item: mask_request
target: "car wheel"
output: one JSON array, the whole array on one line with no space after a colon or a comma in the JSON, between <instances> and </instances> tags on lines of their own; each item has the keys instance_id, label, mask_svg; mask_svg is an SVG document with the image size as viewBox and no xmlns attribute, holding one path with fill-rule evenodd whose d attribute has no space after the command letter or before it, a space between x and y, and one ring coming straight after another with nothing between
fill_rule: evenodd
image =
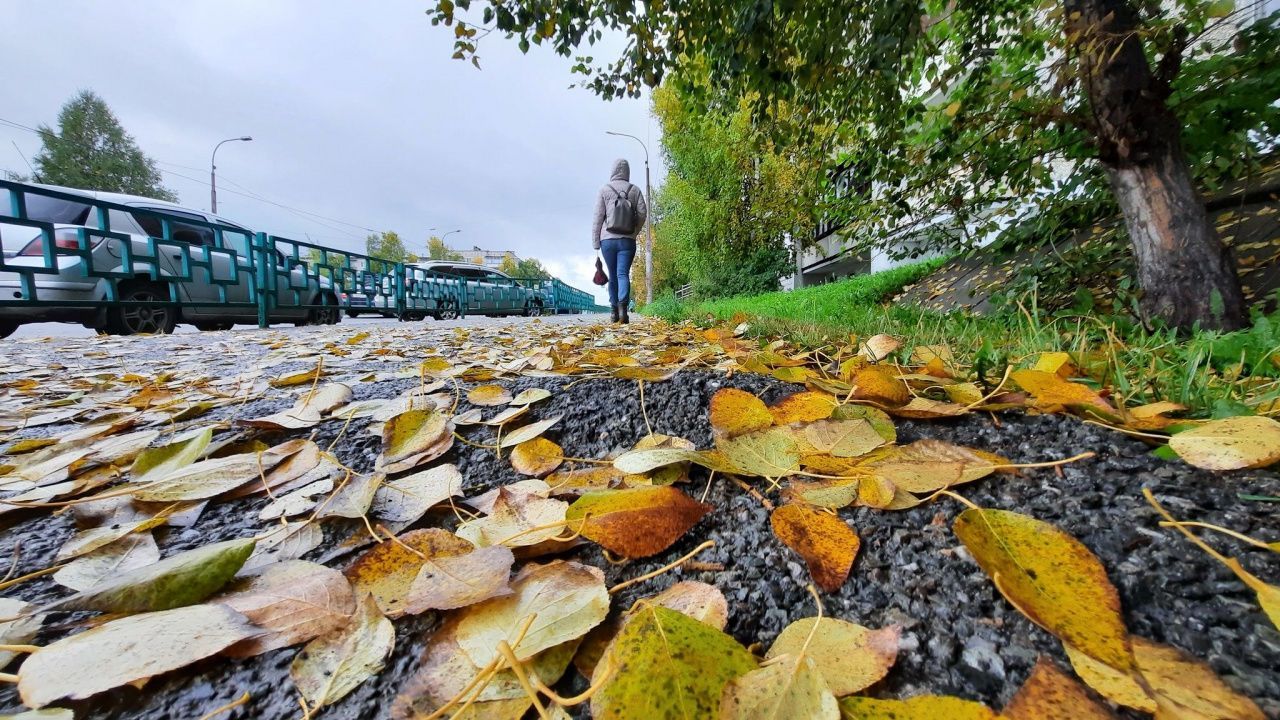
<instances>
[{"instance_id":1,"label":"car wheel","mask_svg":"<svg viewBox=\"0 0 1280 720\"><path fill-rule=\"evenodd\" d=\"M544 310L543 306L539 303L531 303L526 310L526 316L531 317L537 317L542 315Z\"/></svg>"},{"instance_id":2,"label":"car wheel","mask_svg":"<svg viewBox=\"0 0 1280 720\"><path fill-rule=\"evenodd\" d=\"M435 313L435 319L445 321L458 319L459 315L456 301L452 300L445 300Z\"/></svg>"},{"instance_id":3,"label":"car wheel","mask_svg":"<svg viewBox=\"0 0 1280 720\"><path fill-rule=\"evenodd\" d=\"M176 307L171 305L162 306L124 306L114 307L109 310L106 331L112 335L154 334L171 334L176 326L178 312ZM125 302L143 302L166 301L170 298L167 286L154 283L127 284L120 292L120 301Z\"/></svg>"},{"instance_id":4,"label":"car wheel","mask_svg":"<svg viewBox=\"0 0 1280 720\"><path fill-rule=\"evenodd\" d=\"M358 318L360 314L358 311L352 310L347 310L346 313L349 318Z\"/></svg>"},{"instance_id":5,"label":"car wheel","mask_svg":"<svg viewBox=\"0 0 1280 720\"><path fill-rule=\"evenodd\" d=\"M0 339L7 338L15 332L18 326L18 324L14 322L0 322Z\"/></svg>"},{"instance_id":6,"label":"car wheel","mask_svg":"<svg viewBox=\"0 0 1280 720\"><path fill-rule=\"evenodd\" d=\"M324 304L309 309L305 320L296 324L300 326L309 325L313 326L324 325L334 325L340 323L341 315L335 298L330 295L325 295L318 298L319 302Z\"/></svg>"}]
</instances>

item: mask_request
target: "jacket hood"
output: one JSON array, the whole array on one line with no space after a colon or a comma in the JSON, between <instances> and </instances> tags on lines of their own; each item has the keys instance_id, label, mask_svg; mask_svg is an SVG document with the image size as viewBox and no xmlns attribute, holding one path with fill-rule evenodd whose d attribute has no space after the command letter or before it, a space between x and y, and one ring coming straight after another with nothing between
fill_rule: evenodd
<instances>
[{"instance_id":1,"label":"jacket hood","mask_svg":"<svg viewBox=\"0 0 1280 720\"><path fill-rule=\"evenodd\" d=\"M624 159L619 159L615 161L610 180L614 181L618 180L629 181L630 177L630 170L628 161Z\"/></svg>"}]
</instances>

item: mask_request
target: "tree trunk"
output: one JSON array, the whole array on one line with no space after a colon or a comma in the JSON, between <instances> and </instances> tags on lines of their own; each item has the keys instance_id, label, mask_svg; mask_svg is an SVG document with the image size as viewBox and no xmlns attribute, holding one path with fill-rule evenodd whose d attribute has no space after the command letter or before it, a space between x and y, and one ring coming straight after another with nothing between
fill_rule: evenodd
<instances>
[{"instance_id":1,"label":"tree trunk","mask_svg":"<svg viewBox=\"0 0 1280 720\"><path fill-rule=\"evenodd\" d=\"M1181 49L1174 47L1162 61L1159 73L1153 72L1142 47L1140 21L1129 0L1064 0L1067 36L1078 55L1080 82L1089 102L1098 152L1125 220L1143 292L1141 304L1144 315L1178 328L1236 329L1244 325L1245 309L1234 258L1209 222L1180 145L1180 122L1166 104L1171 76L1176 73Z\"/></svg>"}]
</instances>

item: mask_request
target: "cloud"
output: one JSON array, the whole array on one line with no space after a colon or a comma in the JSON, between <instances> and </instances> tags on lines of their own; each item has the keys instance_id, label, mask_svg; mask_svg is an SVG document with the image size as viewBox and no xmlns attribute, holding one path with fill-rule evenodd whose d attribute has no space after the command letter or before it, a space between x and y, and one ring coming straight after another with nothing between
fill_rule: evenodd
<instances>
[{"instance_id":1,"label":"cloud","mask_svg":"<svg viewBox=\"0 0 1280 720\"><path fill-rule=\"evenodd\" d=\"M6 74L2 118L27 125L53 124L60 104L82 87L101 93L145 151L161 162L166 182L189 207L208 208L208 154L220 139L248 134L254 142L227 144L218 152L219 212L254 228L347 250L361 249L368 229L395 230L420 251L431 227L463 230L448 239L454 246L509 250L564 270L563 280L591 292L590 215L595 196L616 157L627 157L640 169L644 156L635 141L604 135L611 129L648 138L657 181L662 172L656 125L646 100L603 101L583 89L571 89L570 62L536 46L527 56L495 33L480 44L482 71L452 59L452 32L429 24L424 0L382 0L372 3L318 2L303 0L139 0L127 3L58 2L8 4L0 42L16 71ZM0 169L28 172L13 143L29 158L41 147L37 135L0 125ZM617 37L591 48L594 56L605 58L622 46ZM127 29L127 40L102 41L110 28ZM49 38L57 37L57 52L50 52Z\"/></svg>"}]
</instances>

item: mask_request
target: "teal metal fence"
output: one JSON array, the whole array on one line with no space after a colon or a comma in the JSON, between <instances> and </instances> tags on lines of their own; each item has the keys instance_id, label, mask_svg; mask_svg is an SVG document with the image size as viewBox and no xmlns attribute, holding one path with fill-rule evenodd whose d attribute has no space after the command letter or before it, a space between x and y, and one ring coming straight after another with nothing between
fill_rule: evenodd
<instances>
[{"instance_id":1,"label":"teal metal fence","mask_svg":"<svg viewBox=\"0 0 1280 720\"><path fill-rule=\"evenodd\" d=\"M467 278L412 264L388 262L377 258L251 230L241 226L160 203L116 203L77 193L0 180L0 190L9 196L0 213L0 330L26 322L73 321L111 331L130 331L130 320L171 316L201 327L224 327L236 322L318 324L337 322L342 314L377 313L406 319L465 317L469 314L506 315L599 312L592 296L557 279Z\"/></svg>"}]
</instances>

